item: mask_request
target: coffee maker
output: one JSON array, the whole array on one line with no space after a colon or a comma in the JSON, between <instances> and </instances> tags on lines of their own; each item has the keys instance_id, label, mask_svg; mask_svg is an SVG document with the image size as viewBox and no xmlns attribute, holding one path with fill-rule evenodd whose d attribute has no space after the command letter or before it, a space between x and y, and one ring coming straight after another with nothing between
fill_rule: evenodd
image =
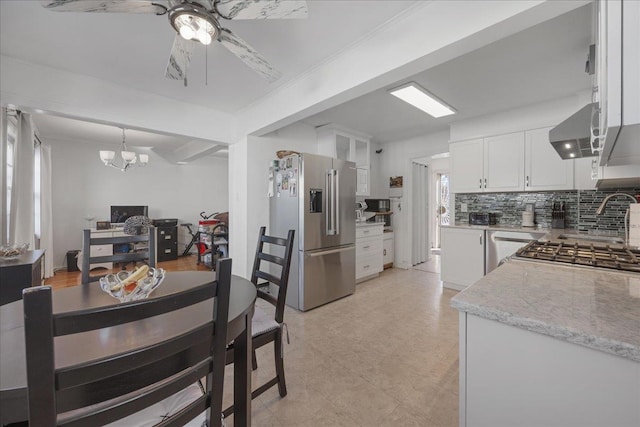
<instances>
[{"instance_id":1,"label":"coffee maker","mask_svg":"<svg viewBox=\"0 0 640 427\"><path fill-rule=\"evenodd\" d=\"M362 223L366 222L367 219L364 212L368 207L367 203L362 201L360 202L356 202L356 222L358 223Z\"/></svg>"}]
</instances>

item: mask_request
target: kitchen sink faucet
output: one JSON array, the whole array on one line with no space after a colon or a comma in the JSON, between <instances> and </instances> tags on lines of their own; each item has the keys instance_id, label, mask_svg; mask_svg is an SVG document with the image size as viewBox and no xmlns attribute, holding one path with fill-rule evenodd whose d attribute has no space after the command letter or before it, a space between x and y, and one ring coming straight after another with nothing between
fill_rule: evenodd
<instances>
[{"instance_id":1,"label":"kitchen sink faucet","mask_svg":"<svg viewBox=\"0 0 640 427\"><path fill-rule=\"evenodd\" d=\"M634 203L638 203L638 200L633 196L629 194L625 193L614 193L607 196L603 201L596 211L596 215L602 215L609 200L617 196L623 196L631 199ZM625 244L629 245L629 234L628 225L629 213L629 209L627 209L625 215L624 221L625 231Z\"/></svg>"}]
</instances>

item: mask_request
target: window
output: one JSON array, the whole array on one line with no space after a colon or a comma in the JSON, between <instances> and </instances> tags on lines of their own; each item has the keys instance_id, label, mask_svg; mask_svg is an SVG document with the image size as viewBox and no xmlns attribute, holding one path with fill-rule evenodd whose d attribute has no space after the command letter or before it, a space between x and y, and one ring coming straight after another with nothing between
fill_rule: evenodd
<instances>
[{"instance_id":1,"label":"window","mask_svg":"<svg viewBox=\"0 0 640 427\"><path fill-rule=\"evenodd\" d=\"M6 174L5 178L6 186L6 198L5 202L6 216L6 224L5 235L9 236L10 219L11 211L10 207L11 203L13 180L13 174L15 159L14 151L17 135L17 125L15 117L7 117L7 140L6 163Z\"/></svg>"}]
</instances>

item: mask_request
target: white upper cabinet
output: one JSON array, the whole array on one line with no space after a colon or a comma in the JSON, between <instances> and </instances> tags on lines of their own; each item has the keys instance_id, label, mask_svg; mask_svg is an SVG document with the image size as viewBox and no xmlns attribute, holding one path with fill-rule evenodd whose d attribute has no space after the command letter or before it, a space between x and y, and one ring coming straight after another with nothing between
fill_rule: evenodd
<instances>
[{"instance_id":1,"label":"white upper cabinet","mask_svg":"<svg viewBox=\"0 0 640 427\"><path fill-rule=\"evenodd\" d=\"M493 192L524 191L524 131L491 137L484 138L484 173L486 181L484 184L484 190Z\"/></svg>"},{"instance_id":2,"label":"white upper cabinet","mask_svg":"<svg viewBox=\"0 0 640 427\"><path fill-rule=\"evenodd\" d=\"M458 142L450 144L451 168L451 179L452 193L465 193L511 191L524 191L524 132L519 132L499 136Z\"/></svg>"},{"instance_id":3,"label":"white upper cabinet","mask_svg":"<svg viewBox=\"0 0 640 427\"><path fill-rule=\"evenodd\" d=\"M370 136L333 124L317 127L318 154L356 163L357 169L357 174L356 195L361 196L368 196L370 192Z\"/></svg>"},{"instance_id":4,"label":"white upper cabinet","mask_svg":"<svg viewBox=\"0 0 640 427\"><path fill-rule=\"evenodd\" d=\"M483 161L484 156L483 151L483 142L482 138L450 144L451 172L451 192L456 193L472 193L485 191L483 189L484 172Z\"/></svg>"},{"instance_id":5,"label":"white upper cabinet","mask_svg":"<svg viewBox=\"0 0 640 427\"><path fill-rule=\"evenodd\" d=\"M549 142L549 130L552 128L543 128L525 132L525 190L530 191L565 190L570 190L574 188L574 160L563 160L558 154Z\"/></svg>"},{"instance_id":6,"label":"white upper cabinet","mask_svg":"<svg viewBox=\"0 0 640 427\"><path fill-rule=\"evenodd\" d=\"M456 193L502 192L569 190L574 189L574 160L562 160L550 144L548 134L549 128L542 128L459 142L450 143L451 169L451 192Z\"/></svg>"}]
</instances>

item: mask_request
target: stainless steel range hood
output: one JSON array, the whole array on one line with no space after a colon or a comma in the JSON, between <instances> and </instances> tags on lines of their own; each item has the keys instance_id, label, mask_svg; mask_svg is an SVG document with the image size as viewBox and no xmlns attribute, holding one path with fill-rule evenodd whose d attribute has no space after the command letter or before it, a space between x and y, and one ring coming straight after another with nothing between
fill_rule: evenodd
<instances>
[{"instance_id":1,"label":"stainless steel range hood","mask_svg":"<svg viewBox=\"0 0 640 427\"><path fill-rule=\"evenodd\" d=\"M598 153L592 153L590 142L590 137L591 115L594 104L588 104L568 118L549 131L549 138L551 143L562 159L569 159L598 156Z\"/></svg>"}]
</instances>

